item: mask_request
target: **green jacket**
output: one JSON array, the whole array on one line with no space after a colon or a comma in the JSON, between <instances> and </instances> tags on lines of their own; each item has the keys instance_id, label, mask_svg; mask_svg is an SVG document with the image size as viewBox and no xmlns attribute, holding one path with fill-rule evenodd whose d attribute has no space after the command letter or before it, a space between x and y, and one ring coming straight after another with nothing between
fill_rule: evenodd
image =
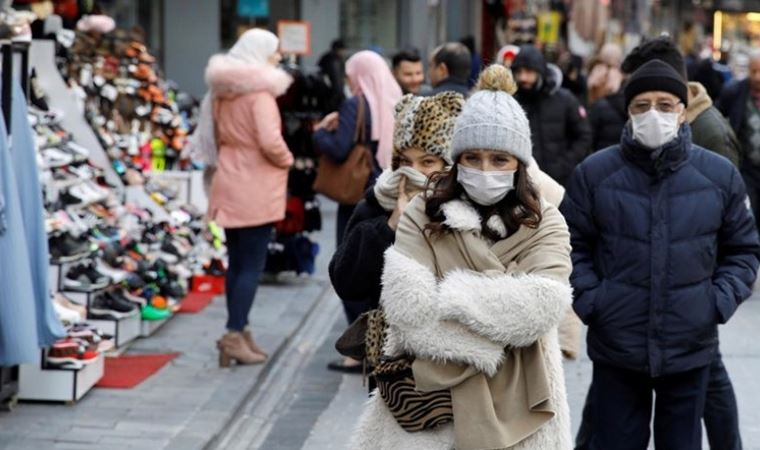
<instances>
[{"instance_id":1,"label":"green jacket","mask_svg":"<svg viewBox=\"0 0 760 450\"><path fill-rule=\"evenodd\" d=\"M726 157L738 168L740 159L740 151L741 147L731 126L718 109L714 107L711 99L704 88L700 83L689 82L689 103L686 113L692 132L692 143Z\"/></svg>"}]
</instances>

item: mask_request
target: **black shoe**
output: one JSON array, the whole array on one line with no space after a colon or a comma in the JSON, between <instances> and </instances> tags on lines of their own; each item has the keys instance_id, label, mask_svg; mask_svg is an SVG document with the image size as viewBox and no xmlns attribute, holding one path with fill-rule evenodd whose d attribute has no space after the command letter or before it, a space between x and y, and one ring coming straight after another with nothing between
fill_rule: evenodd
<instances>
[{"instance_id":1,"label":"black shoe","mask_svg":"<svg viewBox=\"0 0 760 450\"><path fill-rule=\"evenodd\" d=\"M63 286L69 290L83 292L90 292L107 287L110 283L110 279L96 271L87 264L77 264L68 270L63 281Z\"/></svg>"},{"instance_id":2,"label":"black shoe","mask_svg":"<svg viewBox=\"0 0 760 450\"><path fill-rule=\"evenodd\" d=\"M49 238L49 248L51 259L57 263L63 263L75 261L87 256L91 253L89 241L85 239L73 237L71 234L65 232L53 236Z\"/></svg>"},{"instance_id":3,"label":"black shoe","mask_svg":"<svg viewBox=\"0 0 760 450\"><path fill-rule=\"evenodd\" d=\"M60 194L59 199L64 205L71 206L81 205L86 202L82 199L72 194L67 190Z\"/></svg>"},{"instance_id":4,"label":"black shoe","mask_svg":"<svg viewBox=\"0 0 760 450\"><path fill-rule=\"evenodd\" d=\"M89 319L104 319L119 320L130 316L134 314L137 308L133 303L121 298L117 295L115 296L110 293L105 293L98 295L91 303L88 313Z\"/></svg>"},{"instance_id":5,"label":"black shoe","mask_svg":"<svg viewBox=\"0 0 760 450\"><path fill-rule=\"evenodd\" d=\"M94 284L101 284L105 283L107 285L112 284L113 280L108 276L98 271L93 262L94 261L89 261L85 266L85 272L90 279Z\"/></svg>"},{"instance_id":6,"label":"black shoe","mask_svg":"<svg viewBox=\"0 0 760 450\"><path fill-rule=\"evenodd\" d=\"M159 289L162 296L179 300L183 299L186 295L186 292L178 282L166 279L165 280L161 280L158 284Z\"/></svg>"},{"instance_id":7,"label":"black shoe","mask_svg":"<svg viewBox=\"0 0 760 450\"><path fill-rule=\"evenodd\" d=\"M330 370L344 373L355 374L361 374L363 371L363 366L361 362L356 365L346 365L342 359L330 362L327 367Z\"/></svg>"},{"instance_id":8,"label":"black shoe","mask_svg":"<svg viewBox=\"0 0 760 450\"><path fill-rule=\"evenodd\" d=\"M217 276L224 276L226 272L223 262L218 258L213 258L209 263L205 270L208 275Z\"/></svg>"}]
</instances>

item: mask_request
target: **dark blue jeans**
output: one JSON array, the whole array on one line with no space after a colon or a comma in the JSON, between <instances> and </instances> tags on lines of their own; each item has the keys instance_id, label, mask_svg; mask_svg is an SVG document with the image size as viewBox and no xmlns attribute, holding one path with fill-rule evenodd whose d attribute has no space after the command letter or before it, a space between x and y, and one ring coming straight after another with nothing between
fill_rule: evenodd
<instances>
[{"instance_id":1,"label":"dark blue jeans","mask_svg":"<svg viewBox=\"0 0 760 450\"><path fill-rule=\"evenodd\" d=\"M656 397L654 404L654 441L656 450L702 450L702 427L701 420L704 410L710 367L706 366L681 373L653 378L647 374L594 363L592 399L593 403L592 417L593 431L590 449L595 450L647 450L650 438L650 423L652 414L653 392Z\"/></svg>"},{"instance_id":2,"label":"dark blue jeans","mask_svg":"<svg viewBox=\"0 0 760 450\"><path fill-rule=\"evenodd\" d=\"M225 281L228 314L227 329L231 331L242 331L248 324L248 317L251 310L261 275L264 269L268 253L268 246L272 238L273 226L269 224L263 226L225 229L227 244L229 263Z\"/></svg>"},{"instance_id":3,"label":"dark blue jeans","mask_svg":"<svg viewBox=\"0 0 760 450\"><path fill-rule=\"evenodd\" d=\"M703 419L711 450L742 450L742 445L739 427L738 410L735 394L728 374L722 360L721 354L718 353L710 368L709 381ZM591 448L590 444L593 433L592 418L592 384L589 389L582 415L582 421L576 439L575 450L587 450Z\"/></svg>"}]
</instances>

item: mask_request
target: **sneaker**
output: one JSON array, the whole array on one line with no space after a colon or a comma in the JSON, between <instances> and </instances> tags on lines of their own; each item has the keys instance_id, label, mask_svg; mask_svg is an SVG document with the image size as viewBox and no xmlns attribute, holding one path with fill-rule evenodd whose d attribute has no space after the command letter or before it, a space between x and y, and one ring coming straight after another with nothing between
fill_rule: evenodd
<instances>
[{"instance_id":1,"label":"sneaker","mask_svg":"<svg viewBox=\"0 0 760 450\"><path fill-rule=\"evenodd\" d=\"M122 270L109 267L104 261L98 261L96 270L102 274L108 277L115 283L120 283L126 280L126 279L130 274L127 272Z\"/></svg>"},{"instance_id":2,"label":"sneaker","mask_svg":"<svg viewBox=\"0 0 760 450\"><path fill-rule=\"evenodd\" d=\"M57 316L61 323L66 324L75 324L83 321L85 318L84 316L80 315L79 311L72 310L60 303L54 300L53 304L54 310Z\"/></svg>"},{"instance_id":3,"label":"sneaker","mask_svg":"<svg viewBox=\"0 0 760 450\"><path fill-rule=\"evenodd\" d=\"M186 296L186 292L184 288L177 282L166 279L159 282L159 287L161 295L171 298L176 299L181 299Z\"/></svg>"},{"instance_id":4,"label":"sneaker","mask_svg":"<svg viewBox=\"0 0 760 450\"><path fill-rule=\"evenodd\" d=\"M49 350L46 360L47 363L57 368L63 368L80 369L83 367L83 363L79 358L81 346L79 343L69 339L63 339L54 343Z\"/></svg>"},{"instance_id":5,"label":"sneaker","mask_svg":"<svg viewBox=\"0 0 760 450\"><path fill-rule=\"evenodd\" d=\"M101 319L120 320L132 316L136 310L136 306L119 296L115 296L110 293L104 293L95 297L90 306L89 313L90 319Z\"/></svg>"},{"instance_id":6,"label":"sneaker","mask_svg":"<svg viewBox=\"0 0 760 450\"><path fill-rule=\"evenodd\" d=\"M77 206L85 204L85 200L81 197L72 192L72 188L64 191L60 194L59 199L62 202L67 206Z\"/></svg>"},{"instance_id":7,"label":"sneaker","mask_svg":"<svg viewBox=\"0 0 760 450\"><path fill-rule=\"evenodd\" d=\"M226 272L226 269L221 259L217 258L214 258L204 266L205 271L208 275L217 276L224 276Z\"/></svg>"},{"instance_id":8,"label":"sneaker","mask_svg":"<svg viewBox=\"0 0 760 450\"><path fill-rule=\"evenodd\" d=\"M173 314L167 309L161 310L154 307L150 305L146 305L148 306L143 307L141 313L142 320L151 321L156 321L168 319Z\"/></svg>"},{"instance_id":9,"label":"sneaker","mask_svg":"<svg viewBox=\"0 0 760 450\"><path fill-rule=\"evenodd\" d=\"M90 292L107 287L112 282L109 278L101 274L88 264L79 264L70 268L65 275L63 282L63 286L69 290L83 292Z\"/></svg>"},{"instance_id":10,"label":"sneaker","mask_svg":"<svg viewBox=\"0 0 760 450\"><path fill-rule=\"evenodd\" d=\"M65 152L55 148L48 148L40 152L43 159L43 168L54 168L66 166L72 163L74 159L73 156Z\"/></svg>"},{"instance_id":11,"label":"sneaker","mask_svg":"<svg viewBox=\"0 0 760 450\"><path fill-rule=\"evenodd\" d=\"M91 253L89 241L82 238L77 238L68 233L64 232L50 237L48 242L51 259L56 263L65 263L75 261L87 256Z\"/></svg>"}]
</instances>

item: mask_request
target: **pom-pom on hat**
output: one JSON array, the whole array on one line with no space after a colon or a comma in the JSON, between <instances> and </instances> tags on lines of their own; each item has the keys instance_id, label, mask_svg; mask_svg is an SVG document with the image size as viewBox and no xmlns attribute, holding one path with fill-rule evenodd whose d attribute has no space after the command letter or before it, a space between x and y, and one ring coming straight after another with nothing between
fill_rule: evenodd
<instances>
[{"instance_id":1,"label":"pom-pom on hat","mask_svg":"<svg viewBox=\"0 0 760 450\"><path fill-rule=\"evenodd\" d=\"M517 89L510 70L500 65L492 65L485 69L478 80L477 91L467 101L455 125L451 157L454 162L466 150L487 150L500 151L510 154L526 165L530 165L532 158L532 146L529 122L523 109L512 95Z\"/></svg>"}]
</instances>

